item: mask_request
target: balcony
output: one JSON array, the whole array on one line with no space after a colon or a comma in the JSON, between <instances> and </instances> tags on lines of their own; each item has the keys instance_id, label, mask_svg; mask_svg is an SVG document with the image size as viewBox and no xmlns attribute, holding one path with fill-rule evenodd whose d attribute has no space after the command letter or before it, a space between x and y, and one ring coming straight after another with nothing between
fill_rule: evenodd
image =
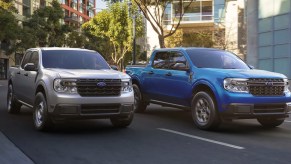
<instances>
[{"instance_id":1,"label":"balcony","mask_svg":"<svg viewBox=\"0 0 291 164\"><path fill-rule=\"evenodd\" d=\"M65 22L71 22L80 23L80 22L77 16L65 16L64 19Z\"/></svg>"}]
</instances>

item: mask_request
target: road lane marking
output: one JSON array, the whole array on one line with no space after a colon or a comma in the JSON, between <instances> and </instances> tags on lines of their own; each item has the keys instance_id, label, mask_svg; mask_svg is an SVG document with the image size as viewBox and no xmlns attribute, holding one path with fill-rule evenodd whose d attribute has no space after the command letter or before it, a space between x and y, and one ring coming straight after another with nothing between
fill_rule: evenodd
<instances>
[{"instance_id":1,"label":"road lane marking","mask_svg":"<svg viewBox=\"0 0 291 164\"><path fill-rule=\"evenodd\" d=\"M208 142L224 146L232 148L241 150L246 148L242 147L226 143L222 142L209 139L201 137L188 134L172 130L163 128L157 128L158 130L165 131L167 132L176 134L192 138Z\"/></svg>"},{"instance_id":2,"label":"road lane marking","mask_svg":"<svg viewBox=\"0 0 291 164\"><path fill-rule=\"evenodd\" d=\"M284 120L286 121L283 122L286 122L291 123L291 121Z\"/></svg>"}]
</instances>

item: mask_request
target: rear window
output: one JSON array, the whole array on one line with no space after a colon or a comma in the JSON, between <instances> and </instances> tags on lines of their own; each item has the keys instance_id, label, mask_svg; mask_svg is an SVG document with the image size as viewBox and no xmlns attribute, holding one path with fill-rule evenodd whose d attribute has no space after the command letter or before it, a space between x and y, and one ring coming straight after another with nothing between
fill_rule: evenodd
<instances>
[{"instance_id":1,"label":"rear window","mask_svg":"<svg viewBox=\"0 0 291 164\"><path fill-rule=\"evenodd\" d=\"M196 67L201 68L209 68L228 69L250 69L248 65L243 62L240 58L235 55L231 53L226 51L216 50L194 50L189 49L191 50L186 50L191 60Z\"/></svg>"},{"instance_id":2,"label":"rear window","mask_svg":"<svg viewBox=\"0 0 291 164\"><path fill-rule=\"evenodd\" d=\"M96 70L103 69L110 69L110 67L109 66L105 60L99 53L91 51L79 50L43 50L42 53L42 63L44 68L51 68L72 69L92 69Z\"/></svg>"}]
</instances>

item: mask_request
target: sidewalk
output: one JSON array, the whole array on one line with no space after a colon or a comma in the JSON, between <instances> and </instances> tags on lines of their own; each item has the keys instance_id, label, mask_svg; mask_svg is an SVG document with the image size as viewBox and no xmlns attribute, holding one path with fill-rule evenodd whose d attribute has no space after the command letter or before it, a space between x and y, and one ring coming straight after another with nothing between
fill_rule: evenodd
<instances>
[{"instance_id":1,"label":"sidewalk","mask_svg":"<svg viewBox=\"0 0 291 164\"><path fill-rule=\"evenodd\" d=\"M0 131L0 164L34 164L34 162L29 158L19 149ZM4 88L4 86L7 86L7 80L0 80L0 89Z\"/></svg>"}]
</instances>

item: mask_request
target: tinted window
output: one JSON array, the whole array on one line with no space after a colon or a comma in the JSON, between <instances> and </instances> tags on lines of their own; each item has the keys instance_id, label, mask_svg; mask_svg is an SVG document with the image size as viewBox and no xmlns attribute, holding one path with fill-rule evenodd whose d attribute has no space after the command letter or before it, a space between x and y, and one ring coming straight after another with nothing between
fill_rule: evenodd
<instances>
[{"instance_id":1,"label":"tinted window","mask_svg":"<svg viewBox=\"0 0 291 164\"><path fill-rule=\"evenodd\" d=\"M154 58L154 60L152 66L153 68L162 69L168 69L169 60L169 56L168 52L157 52Z\"/></svg>"},{"instance_id":2,"label":"tinted window","mask_svg":"<svg viewBox=\"0 0 291 164\"><path fill-rule=\"evenodd\" d=\"M183 68L185 69L188 65L187 61L184 55L179 52L172 52L170 56L169 64L170 68L170 69L179 70Z\"/></svg>"},{"instance_id":3,"label":"tinted window","mask_svg":"<svg viewBox=\"0 0 291 164\"><path fill-rule=\"evenodd\" d=\"M109 65L107 63L101 55L96 52L91 51L79 50L43 50L42 53L42 61L43 67L48 68L52 68L73 69L97 69L95 70L102 69L110 69Z\"/></svg>"},{"instance_id":4,"label":"tinted window","mask_svg":"<svg viewBox=\"0 0 291 164\"><path fill-rule=\"evenodd\" d=\"M39 61L39 57L38 52L33 52L30 59L29 59L28 63L33 63L37 68Z\"/></svg>"},{"instance_id":5,"label":"tinted window","mask_svg":"<svg viewBox=\"0 0 291 164\"><path fill-rule=\"evenodd\" d=\"M201 68L210 68L229 69L250 69L247 64L244 63L240 58L233 54L229 52L217 50L196 50L192 49L194 50L186 50L189 55L191 60L196 67Z\"/></svg>"},{"instance_id":6,"label":"tinted window","mask_svg":"<svg viewBox=\"0 0 291 164\"><path fill-rule=\"evenodd\" d=\"M22 61L21 68L24 68L25 64L27 64L31 56L32 52L30 51L26 53Z\"/></svg>"}]
</instances>

